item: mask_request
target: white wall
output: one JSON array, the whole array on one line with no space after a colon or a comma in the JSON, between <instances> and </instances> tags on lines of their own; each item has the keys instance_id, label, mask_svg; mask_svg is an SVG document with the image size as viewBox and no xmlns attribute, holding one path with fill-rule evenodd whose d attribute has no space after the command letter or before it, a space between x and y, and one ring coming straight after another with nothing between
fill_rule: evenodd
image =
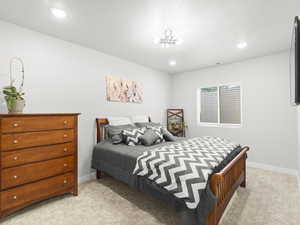
<instances>
[{"instance_id":1,"label":"white wall","mask_svg":"<svg viewBox=\"0 0 300 225\"><path fill-rule=\"evenodd\" d=\"M90 173L90 165L92 149L95 142L95 118L108 116L150 114L154 121L160 121L164 120L165 112L170 103L171 83L171 79L170 75L155 71L136 64L132 63L89 49L67 42L63 41L7 23L0 21L0 88L8 84L9 59L14 56L19 56L25 61L25 88L27 105L25 112L78 112L82 113L79 119L79 174L82 176ZM105 77L108 75L114 75L138 81L143 85L144 99L143 104L106 102Z\"/></svg>"},{"instance_id":2,"label":"white wall","mask_svg":"<svg viewBox=\"0 0 300 225\"><path fill-rule=\"evenodd\" d=\"M289 99L289 60L288 53L286 52L280 54L258 58L242 62L214 67L192 72L175 75L173 79L172 107L184 107L190 136L211 135L225 137L236 141L244 145L249 145L251 149L249 161L283 168L296 169L298 164L297 159L296 108L290 106ZM221 84L226 84L232 82L241 82L243 95L243 121L242 128L223 128L201 127L197 126L196 113L196 89L200 87Z\"/></svg>"}]
</instances>

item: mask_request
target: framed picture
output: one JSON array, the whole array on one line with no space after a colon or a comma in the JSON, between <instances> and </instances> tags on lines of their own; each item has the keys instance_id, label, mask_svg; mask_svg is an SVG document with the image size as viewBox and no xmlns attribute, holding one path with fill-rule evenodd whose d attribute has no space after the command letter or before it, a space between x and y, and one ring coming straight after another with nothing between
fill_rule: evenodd
<instances>
[{"instance_id":1,"label":"framed picture","mask_svg":"<svg viewBox=\"0 0 300 225\"><path fill-rule=\"evenodd\" d=\"M137 82L129 80L122 79L118 77L111 76L107 76L106 79L106 89L107 101L120 102L143 103L143 95L141 85Z\"/></svg>"},{"instance_id":2,"label":"framed picture","mask_svg":"<svg viewBox=\"0 0 300 225\"><path fill-rule=\"evenodd\" d=\"M175 136L181 137L185 137L185 130L186 126L184 122L184 113L183 109L167 109L167 125L168 131L172 133Z\"/></svg>"}]
</instances>

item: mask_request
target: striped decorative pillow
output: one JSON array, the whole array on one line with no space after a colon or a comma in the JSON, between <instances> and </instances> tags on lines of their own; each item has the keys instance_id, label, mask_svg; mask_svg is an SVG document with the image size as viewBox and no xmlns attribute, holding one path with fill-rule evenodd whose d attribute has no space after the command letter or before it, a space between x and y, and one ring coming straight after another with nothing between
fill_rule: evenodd
<instances>
[{"instance_id":1,"label":"striped decorative pillow","mask_svg":"<svg viewBox=\"0 0 300 225\"><path fill-rule=\"evenodd\" d=\"M136 128L138 129L124 130L122 132L124 138L125 144L132 146L138 145L141 144L139 137L143 135L144 134L146 129L144 128Z\"/></svg>"},{"instance_id":2,"label":"striped decorative pillow","mask_svg":"<svg viewBox=\"0 0 300 225\"><path fill-rule=\"evenodd\" d=\"M150 129L154 131L157 136L158 134L159 138L155 143L157 144L160 143L165 142L165 140L163 136L163 131L162 133L163 127L161 126L147 126L147 129Z\"/></svg>"}]
</instances>

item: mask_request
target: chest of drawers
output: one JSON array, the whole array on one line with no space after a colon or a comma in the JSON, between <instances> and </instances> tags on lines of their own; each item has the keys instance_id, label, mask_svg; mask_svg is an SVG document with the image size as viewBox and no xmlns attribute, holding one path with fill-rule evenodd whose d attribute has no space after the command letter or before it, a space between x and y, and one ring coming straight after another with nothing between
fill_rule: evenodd
<instances>
[{"instance_id":1,"label":"chest of drawers","mask_svg":"<svg viewBox=\"0 0 300 225\"><path fill-rule=\"evenodd\" d=\"M78 114L0 114L0 218L1 218L29 205L54 196L67 193L78 194L77 173L77 128Z\"/></svg>"}]
</instances>

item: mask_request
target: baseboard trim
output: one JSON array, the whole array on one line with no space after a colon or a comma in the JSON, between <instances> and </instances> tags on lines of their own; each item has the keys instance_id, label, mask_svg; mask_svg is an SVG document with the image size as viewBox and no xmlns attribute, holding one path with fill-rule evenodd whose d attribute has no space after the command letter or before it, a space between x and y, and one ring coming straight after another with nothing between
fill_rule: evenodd
<instances>
[{"instance_id":1,"label":"baseboard trim","mask_svg":"<svg viewBox=\"0 0 300 225\"><path fill-rule=\"evenodd\" d=\"M81 184L89 181L92 180L96 179L96 172L92 172L92 173L85 175L79 177L78 183Z\"/></svg>"},{"instance_id":2,"label":"baseboard trim","mask_svg":"<svg viewBox=\"0 0 300 225\"><path fill-rule=\"evenodd\" d=\"M298 186L300 192L300 171L297 175L298 185Z\"/></svg>"},{"instance_id":3,"label":"baseboard trim","mask_svg":"<svg viewBox=\"0 0 300 225\"><path fill-rule=\"evenodd\" d=\"M247 166L251 167L256 168L262 169L275 172L286 174L299 177L298 176L298 171L293 169L287 168L283 168L270 165L266 164L259 163L253 162L247 162Z\"/></svg>"}]
</instances>

